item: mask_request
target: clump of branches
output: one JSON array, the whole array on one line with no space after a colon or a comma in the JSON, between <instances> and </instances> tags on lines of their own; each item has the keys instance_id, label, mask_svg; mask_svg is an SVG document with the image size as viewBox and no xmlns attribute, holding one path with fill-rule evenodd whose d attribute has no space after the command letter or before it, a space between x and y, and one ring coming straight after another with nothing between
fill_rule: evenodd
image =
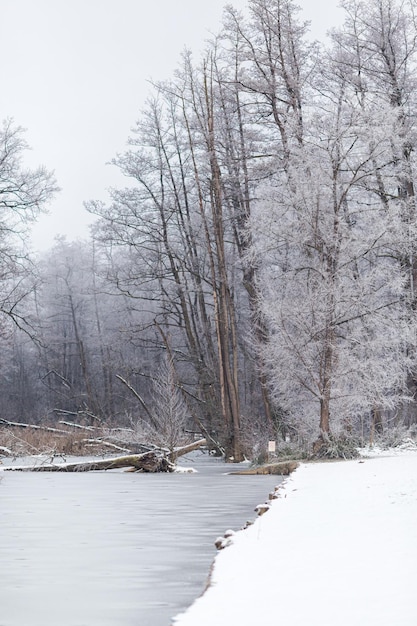
<instances>
[{"instance_id":1,"label":"clump of branches","mask_svg":"<svg viewBox=\"0 0 417 626\"><path fill-rule=\"evenodd\" d=\"M132 428L135 434L136 440L144 441L161 448L165 448L172 452L175 448L185 444L189 441L189 436L186 431L188 418L188 410L181 391L178 385L174 364L169 355L162 361L158 373L152 379L149 405L140 399L142 406L145 410L147 419L131 419Z\"/></svg>"},{"instance_id":2,"label":"clump of branches","mask_svg":"<svg viewBox=\"0 0 417 626\"><path fill-rule=\"evenodd\" d=\"M360 438L353 435L339 434L341 435L334 435L330 434L323 439L315 443L313 447L313 453L311 458L318 459L353 459L359 456L358 448L361 446Z\"/></svg>"},{"instance_id":3,"label":"clump of branches","mask_svg":"<svg viewBox=\"0 0 417 626\"><path fill-rule=\"evenodd\" d=\"M377 433L374 439L373 444L383 449L388 449L402 446L407 443L414 444L415 446L417 439L417 429L415 425L409 428L402 425L398 425L385 430L381 433Z\"/></svg>"}]
</instances>

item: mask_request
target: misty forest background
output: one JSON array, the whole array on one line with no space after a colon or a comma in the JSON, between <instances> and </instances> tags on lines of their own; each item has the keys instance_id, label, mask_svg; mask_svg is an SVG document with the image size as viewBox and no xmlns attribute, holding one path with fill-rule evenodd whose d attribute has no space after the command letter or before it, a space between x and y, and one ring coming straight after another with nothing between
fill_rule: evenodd
<instances>
[{"instance_id":1,"label":"misty forest background","mask_svg":"<svg viewBox=\"0 0 417 626\"><path fill-rule=\"evenodd\" d=\"M416 0L343 0L345 25L332 33L327 45L312 42L301 12L293 0L250 0L245 15L226 7L222 27L199 60L185 52L171 81L156 83L133 129L125 153L115 156L114 163L126 176L126 187L111 190L111 202L86 201L86 209L98 217L88 241L69 242L61 237L51 250L33 257L24 243L32 222L58 191L53 175L42 168L29 171L24 164L26 146L23 130L6 120L0 132L0 419L55 426L64 421L85 425L130 428L140 438L172 447L196 432L208 437L214 447L236 460L260 454L269 439L277 440L279 449L342 454L350 447L379 436L394 439L398 433L417 431L416 379L417 373L417 223L416 216L417 4Z\"/></svg>"}]
</instances>

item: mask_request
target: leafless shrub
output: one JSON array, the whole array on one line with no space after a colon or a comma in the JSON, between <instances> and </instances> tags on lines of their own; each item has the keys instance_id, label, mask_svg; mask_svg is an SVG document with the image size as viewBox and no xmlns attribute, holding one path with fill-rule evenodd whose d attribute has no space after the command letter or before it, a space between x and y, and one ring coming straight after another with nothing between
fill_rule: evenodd
<instances>
[{"instance_id":1,"label":"leafless shrub","mask_svg":"<svg viewBox=\"0 0 417 626\"><path fill-rule=\"evenodd\" d=\"M184 401L181 391L178 387L173 363L170 358L166 358L161 367L159 374L153 381L153 387L152 391L154 420L158 427L154 434L154 438L157 444L166 447L171 451L176 447L187 442L188 438L185 433L187 421L187 407Z\"/></svg>"},{"instance_id":2,"label":"leafless shrub","mask_svg":"<svg viewBox=\"0 0 417 626\"><path fill-rule=\"evenodd\" d=\"M407 428L403 426L396 426L386 430L382 433L380 433L375 436L374 444L384 449L393 448L403 445L404 441L411 439L412 440L417 441L417 433L415 427Z\"/></svg>"}]
</instances>

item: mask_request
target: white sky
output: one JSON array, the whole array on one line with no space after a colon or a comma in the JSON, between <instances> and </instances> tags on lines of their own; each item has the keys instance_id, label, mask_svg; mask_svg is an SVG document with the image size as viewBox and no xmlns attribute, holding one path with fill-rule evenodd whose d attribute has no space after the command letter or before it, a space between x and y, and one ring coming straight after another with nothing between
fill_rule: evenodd
<instances>
[{"instance_id":1,"label":"white sky","mask_svg":"<svg viewBox=\"0 0 417 626\"><path fill-rule=\"evenodd\" d=\"M30 159L32 165L44 164L55 172L61 191L50 207L50 214L41 218L33 230L33 245L39 249L51 246L56 235L63 234L70 239L89 235L86 225L92 219L83 209L83 201L91 199L107 200L106 188L124 183L117 169L105 164L125 147L130 130L137 118L149 92L149 79L159 80L169 78L177 66L182 51L186 46L198 54L210 32L218 32L225 0L28 0L0 0L1 13L0 44L1 87L0 92L0 119L11 117L27 130L26 138L32 148ZM306 19L312 20L312 32L316 38L323 37L328 28L341 22L336 0L298 0ZM247 0L234 0L231 4L240 9L247 7Z\"/></svg>"}]
</instances>

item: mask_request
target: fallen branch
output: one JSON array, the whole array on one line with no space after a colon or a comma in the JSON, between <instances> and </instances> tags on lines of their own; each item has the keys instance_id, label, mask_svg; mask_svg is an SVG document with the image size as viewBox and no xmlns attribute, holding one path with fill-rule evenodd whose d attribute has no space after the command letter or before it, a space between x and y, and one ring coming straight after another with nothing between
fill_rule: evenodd
<instances>
[{"instance_id":1,"label":"fallen branch","mask_svg":"<svg viewBox=\"0 0 417 626\"><path fill-rule=\"evenodd\" d=\"M86 410L72 411L62 410L64 409L53 408L52 412L63 415L71 415L80 417L85 416L92 419L92 420L96 420L99 422L103 421L99 417L92 413Z\"/></svg>"},{"instance_id":2,"label":"fallen branch","mask_svg":"<svg viewBox=\"0 0 417 626\"><path fill-rule=\"evenodd\" d=\"M0 418L0 425L2 424L9 427L16 427L29 429L45 431L50 432L57 434L63 434L68 435L68 431L63 430L45 426L35 425L25 423L17 422L12 422L7 420L3 418Z\"/></svg>"},{"instance_id":3,"label":"fallen branch","mask_svg":"<svg viewBox=\"0 0 417 626\"><path fill-rule=\"evenodd\" d=\"M152 424L154 428L158 429L159 425L150 411L145 402L138 392L122 377L120 375L116 375L116 378L122 382L131 392L135 396L142 406L150 419Z\"/></svg>"},{"instance_id":4,"label":"fallen branch","mask_svg":"<svg viewBox=\"0 0 417 626\"><path fill-rule=\"evenodd\" d=\"M71 422L63 420L60 420L59 423L73 428L76 428L89 431L95 431L96 429L95 427L91 426L87 426L81 425Z\"/></svg>"},{"instance_id":5,"label":"fallen branch","mask_svg":"<svg viewBox=\"0 0 417 626\"><path fill-rule=\"evenodd\" d=\"M128 448L122 447L116 444L106 441L102 438L91 438L89 439L84 439L80 440L80 443L93 444L111 448L118 451L128 453L132 453L132 450Z\"/></svg>"},{"instance_id":6,"label":"fallen branch","mask_svg":"<svg viewBox=\"0 0 417 626\"><path fill-rule=\"evenodd\" d=\"M122 439L119 439L111 435L106 435L103 439L103 441L107 441L115 446L119 446L122 451L123 448L133 454L138 454L158 450L158 446L151 444L145 444L133 442L126 441Z\"/></svg>"}]
</instances>

